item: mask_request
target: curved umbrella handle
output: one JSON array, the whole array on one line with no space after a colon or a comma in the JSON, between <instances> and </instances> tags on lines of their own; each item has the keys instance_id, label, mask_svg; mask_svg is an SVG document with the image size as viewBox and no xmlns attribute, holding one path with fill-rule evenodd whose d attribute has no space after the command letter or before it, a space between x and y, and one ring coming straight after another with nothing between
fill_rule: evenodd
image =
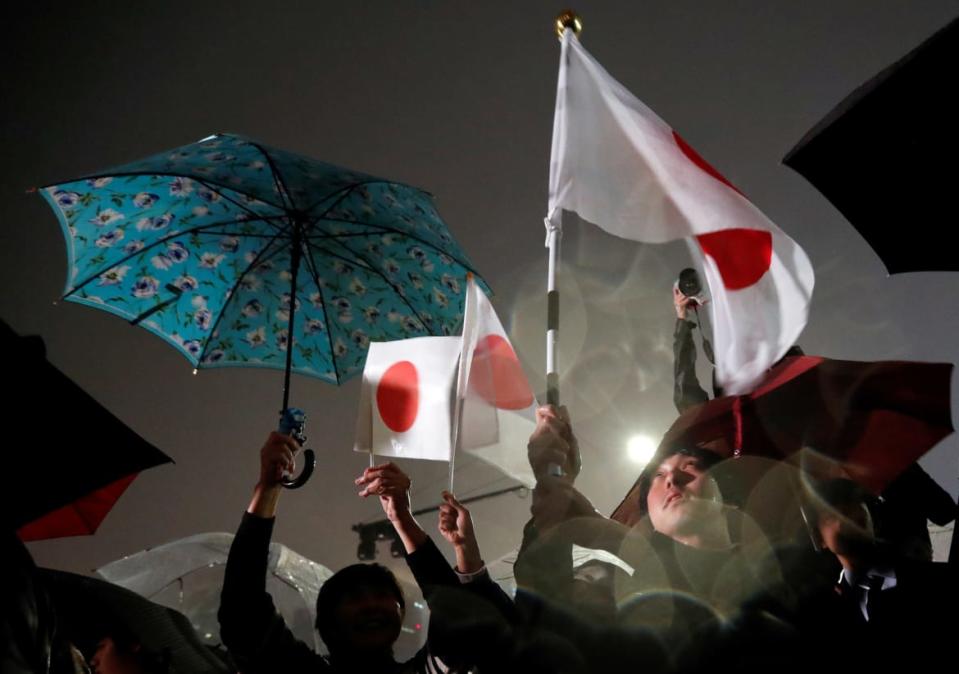
<instances>
[{"instance_id":1,"label":"curved umbrella handle","mask_svg":"<svg viewBox=\"0 0 959 674\"><path fill-rule=\"evenodd\" d=\"M303 454L304 462L304 466L299 476L288 478L284 478L281 482L282 486L288 489L297 489L303 486L310 478L315 468L315 452L311 449L306 449Z\"/></svg>"},{"instance_id":2,"label":"curved umbrella handle","mask_svg":"<svg viewBox=\"0 0 959 674\"><path fill-rule=\"evenodd\" d=\"M305 427L306 414L302 409L287 407L281 413L281 418L278 431L293 438L302 446L306 442ZM295 478L289 477L281 480L281 485L288 489L298 489L306 483L314 471L315 465L315 452L311 449L304 449L304 466L299 476Z\"/></svg>"}]
</instances>

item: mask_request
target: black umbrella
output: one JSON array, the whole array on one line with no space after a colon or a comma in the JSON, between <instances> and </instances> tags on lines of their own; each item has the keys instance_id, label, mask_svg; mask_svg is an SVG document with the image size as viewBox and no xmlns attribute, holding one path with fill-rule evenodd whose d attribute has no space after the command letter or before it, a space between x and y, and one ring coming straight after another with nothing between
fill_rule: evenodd
<instances>
[{"instance_id":1,"label":"black umbrella","mask_svg":"<svg viewBox=\"0 0 959 674\"><path fill-rule=\"evenodd\" d=\"M959 258L946 243L947 229L955 222L953 196L957 177L956 158L959 153L959 103L954 91L959 58L959 19L955 20L850 94L823 119L784 157L783 162L804 176L834 204L877 252L890 274L914 271L959 270Z\"/></svg>"},{"instance_id":2,"label":"black umbrella","mask_svg":"<svg viewBox=\"0 0 959 674\"><path fill-rule=\"evenodd\" d=\"M4 379L7 388L4 405L6 446L3 453L3 471L7 479L0 502L7 525L24 533L24 526L29 524L27 539L49 538L59 536L92 534L120 495L140 471L172 461L169 457L142 438L46 360L44 342L38 337L21 337L0 320L0 339L9 362Z\"/></svg>"}]
</instances>

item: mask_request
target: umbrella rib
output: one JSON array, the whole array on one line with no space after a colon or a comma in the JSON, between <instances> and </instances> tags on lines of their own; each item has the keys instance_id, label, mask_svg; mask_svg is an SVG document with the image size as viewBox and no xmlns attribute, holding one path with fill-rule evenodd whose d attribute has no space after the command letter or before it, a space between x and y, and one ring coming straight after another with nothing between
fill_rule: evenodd
<instances>
[{"instance_id":1,"label":"umbrella rib","mask_svg":"<svg viewBox=\"0 0 959 674\"><path fill-rule=\"evenodd\" d=\"M282 251L283 247L278 247L276 251L265 257L264 254L283 232L279 232L257 255L237 278L237 280L230 289L229 299L224 304L212 325L209 332L210 338L205 340L203 348L197 358L197 368L201 364L203 359L206 355L215 333L226 312L226 307L236 294L234 292L240 284L245 276L256 266L276 255Z\"/></svg>"},{"instance_id":2,"label":"umbrella rib","mask_svg":"<svg viewBox=\"0 0 959 674\"><path fill-rule=\"evenodd\" d=\"M158 176L189 179L212 189L212 185L225 189L246 194L232 186L227 185L204 178L199 178L186 173L179 173L168 171L128 171L126 172L93 174L60 182L52 183L39 188L44 190L53 187L58 187L80 181L94 180L102 178L112 178ZM282 204L276 204L254 195L249 195L281 210L287 210Z\"/></svg>"},{"instance_id":3,"label":"umbrella rib","mask_svg":"<svg viewBox=\"0 0 959 674\"><path fill-rule=\"evenodd\" d=\"M281 197L287 204L285 208L288 210L295 210L293 202L287 186L280 172L273 159L260 144L251 141L247 141L254 147L264 156L270 166L274 183Z\"/></svg>"},{"instance_id":4,"label":"umbrella rib","mask_svg":"<svg viewBox=\"0 0 959 674\"><path fill-rule=\"evenodd\" d=\"M322 240L346 238L379 235L380 231L374 232L362 232L354 233L332 234L325 234L309 235L305 238L308 240Z\"/></svg>"},{"instance_id":5,"label":"umbrella rib","mask_svg":"<svg viewBox=\"0 0 959 674\"><path fill-rule=\"evenodd\" d=\"M345 198L351 190L361 186L375 183L396 184L385 180L370 180L352 185L344 189L342 196L324 210L322 214L314 218L313 225L321 220L373 227L382 231L394 233L405 236L431 248L451 258L469 271L479 276L478 271L464 261L433 244L413 234L395 228L356 221L327 217L327 214ZM308 210L311 210L323 202L319 201Z\"/></svg>"},{"instance_id":6,"label":"umbrella rib","mask_svg":"<svg viewBox=\"0 0 959 674\"><path fill-rule=\"evenodd\" d=\"M313 251L310 245L305 246L308 255L306 257L309 271L320 294L321 301L323 305L324 318L330 351L330 359L333 366L335 380L339 385L340 379L332 339L332 326L331 328L323 287L319 280L319 276L313 256Z\"/></svg>"},{"instance_id":7,"label":"umbrella rib","mask_svg":"<svg viewBox=\"0 0 959 674\"><path fill-rule=\"evenodd\" d=\"M327 249L317 247L317 249L327 253L331 256L349 263L354 264L357 258L366 265L364 268L373 273L381 277L396 293L410 309L423 326L425 331L429 333L428 324L400 290L398 286L390 280L387 276L370 264L370 262L361 255L350 249L343 246L348 251L355 256L355 259L348 258L338 255Z\"/></svg>"},{"instance_id":8,"label":"umbrella rib","mask_svg":"<svg viewBox=\"0 0 959 674\"><path fill-rule=\"evenodd\" d=\"M323 201L337 197L320 215L313 217L311 224L312 227L322 220L335 220L326 217L329 212L343 201L350 193L354 189L363 185L368 184L373 181L369 181L355 184L345 188L339 193L335 193L326 197L316 204L324 203Z\"/></svg>"},{"instance_id":9,"label":"umbrella rib","mask_svg":"<svg viewBox=\"0 0 959 674\"><path fill-rule=\"evenodd\" d=\"M231 236L241 236L244 238L253 238L276 239L276 234L256 234L237 231L204 231L203 234L208 235ZM248 220L243 222L249 222Z\"/></svg>"},{"instance_id":10,"label":"umbrella rib","mask_svg":"<svg viewBox=\"0 0 959 674\"><path fill-rule=\"evenodd\" d=\"M226 561L215 560L211 562L205 562L200 566L185 571L158 589L148 595L142 595L151 600L158 595L171 586L189 576L214 566L225 566ZM152 550L148 549L144 552L149 552Z\"/></svg>"},{"instance_id":11,"label":"umbrella rib","mask_svg":"<svg viewBox=\"0 0 959 674\"><path fill-rule=\"evenodd\" d=\"M380 183L388 185L396 185L423 193L432 198L432 195L428 191L401 183L380 178L371 177L371 179L357 182L342 189L343 192L348 192L357 187L367 185ZM310 206L305 212L309 212L318 207L326 201L336 196L340 192L336 192L325 196L321 199ZM325 211L328 212L329 208Z\"/></svg>"},{"instance_id":12,"label":"umbrella rib","mask_svg":"<svg viewBox=\"0 0 959 674\"><path fill-rule=\"evenodd\" d=\"M181 230L167 235L147 245L142 248L127 255L111 265L108 270L113 268L162 244L181 236L197 233L204 233L207 228L216 227L248 221L234 221L230 223L213 223L206 225L201 225L185 230ZM100 271L93 274L74 287L67 293L62 296L62 299L66 299L100 276L104 272ZM268 216L271 217L284 217L282 216Z\"/></svg>"},{"instance_id":13,"label":"umbrella rib","mask_svg":"<svg viewBox=\"0 0 959 674\"><path fill-rule=\"evenodd\" d=\"M325 202L335 198L337 198L335 202L328 206L316 220L323 219L328 212L337 205L354 189L362 186L381 182L387 184L393 184L388 181L379 180L370 180L357 182L325 196L310 206L305 212L309 213Z\"/></svg>"},{"instance_id":14,"label":"umbrella rib","mask_svg":"<svg viewBox=\"0 0 959 674\"><path fill-rule=\"evenodd\" d=\"M350 190L361 185L377 182L392 184L387 181L378 180L358 183L343 190L343 194L320 215L314 218L311 224L314 225L321 220L325 220L333 222L341 222L354 225L358 224L376 228L382 231L394 233L410 238L421 243L438 252L451 258L467 270L480 277L479 273L470 265L436 246L416 236L403 231L381 225L373 225L368 223L352 221L338 218L330 218L326 215L334 208L348 195ZM395 285L390 282L388 278L371 266L370 269L382 276L386 282L396 289ZM406 302L418 317L420 316L413 307ZM330 238L335 241L335 236ZM308 242L311 237L307 236ZM347 248L352 254L353 251ZM364 262L369 263L364 258Z\"/></svg>"},{"instance_id":15,"label":"umbrella rib","mask_svg":"<svg viewBox=\"0 0 959 674\"><path fill-rule=\"evenodd\" d=\"M313 246L319 251L329 256L374 273L376 273L376 270L370 266L368 261L364 260L359 260L363 264L358 263L357 258L345 257L342 255L338 254L327 248L318 244L312 244L311 242L307 242L308 247Z\"/></svg>"},{"instance_id":16,"label":"umbrella rib","mask_svg":"<svg viewBox=\"0 0 959 674\"><path fill-rule=\"evenodd\" d=\"M220 191L204 181L199 179L196 181L228 201L251 215L255 219L265 219L265 218L250 208ZM284 212L273 216L265 216L269 218L285 217L288 215ZM283 228L277 228L280 232Z\"/></svg>"},{"instance_id":17,"label":"umbrella rib","mask_svg":"<svg viewBox=\"0 0 959 674\"><path fill-rule=\"evenodd\" d=\"M322 219L333 222L339 222L376 228L383 232L394 233L414 240L438 252L451 258L467 270L479 276L479 273L469 264L439 247L415 235L405 231L383 225L379 225L362 222L333 218L325 217ZM371 235L374 233L369 233L366 235Z\"/></svg>"}]
</instances>

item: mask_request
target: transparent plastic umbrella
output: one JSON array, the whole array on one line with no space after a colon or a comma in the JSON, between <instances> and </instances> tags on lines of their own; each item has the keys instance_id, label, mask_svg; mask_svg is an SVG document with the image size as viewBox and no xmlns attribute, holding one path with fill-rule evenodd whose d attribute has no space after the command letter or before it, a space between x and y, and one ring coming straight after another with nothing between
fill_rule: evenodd
<instances>
[{"instance_id":1,"label":"transparent plastic umbrella","mask_svg":"<svg viewBox=\"0 0 959 674\"><path fill-rule=\"evenodd\" d=\"M120 559L97 569L96 573L103 578L163 605L178 610L189 618L202 638L211 645L220 644L217 612L225 567L233 535L228 533L203 533L167 543ZM298 639L319 649L322 644L313 627L316 598L321 586L333 573L330 569L302 556L279 543L271 543L268 566L267 589L273 598L276 607Z\"/></svg>"},{"instance_id":2,"label":"transparent plastic umbrella","mask_svg":"<svg viewBox=\"0 0 959 674\"><path fill-rule=\"evenodd\" d=\"M162 605L175 609L188 617L200 637L210 646L221 646L217 614L227 558L234 534L213 532L199 534L160 545L112 562L96 570L97 575ZM328 567L307 558L279 543L270 543L266 589L272 597L275 606L295 636L322 654L327 651L314 627L316 601L321 585L334 574ZM401 635L394 649L398 658L410 658L425 642L429 612L416 587L400 580L400 584L407 599L407 609Z\"/></svg>"}]
</instances>

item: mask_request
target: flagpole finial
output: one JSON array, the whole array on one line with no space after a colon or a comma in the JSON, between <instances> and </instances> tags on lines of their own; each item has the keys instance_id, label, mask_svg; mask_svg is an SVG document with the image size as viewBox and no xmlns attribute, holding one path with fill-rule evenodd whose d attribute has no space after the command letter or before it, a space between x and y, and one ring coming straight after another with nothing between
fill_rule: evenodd
<instances>
[{"instance_id":1,"label":"flagpole finial","mask_svg":"<svg viewBox=\"0 0 959 674\"><path fill-rule=\"evenodd\" d=\"M582 22L579 16L573 10L567 9L562 12L556 17L555 24L555 29L558 37L561 39L566 29L570 27L577 36L582 32Z\"/></svg>"}]
</instances>

